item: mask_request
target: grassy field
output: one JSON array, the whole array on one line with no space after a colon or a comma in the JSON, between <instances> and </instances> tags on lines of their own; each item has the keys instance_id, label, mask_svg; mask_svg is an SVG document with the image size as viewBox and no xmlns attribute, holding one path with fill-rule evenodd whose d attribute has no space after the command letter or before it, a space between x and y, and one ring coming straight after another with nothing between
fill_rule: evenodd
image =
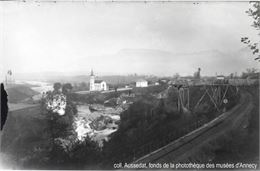
<instances>
[{"instance_id":1,"label":"grassy field","mask_svg":"<svg viewBox=\"0 0 260 171\"><path fill-rule=\"evenodd\" d=\"M40 113L40 109L39 105L34 107L31 107L11 112L8 113L7 121L2 133L1 142L1 152L10 156L14 159L16 164L20 167L27 156L33 153L36 147L40 146L47 142L43 137L43 129L47 126L43 118Z\"/></svg>"},{"instance_id":2,"label":"grassy field","mask_svg":"<svg viewBox=\"0 0 260 171\"><path fill-rule=\"evenodd\" d=\"M8 103L8 107L9 111L14 111L23 109L28 108L34 107L40 104L33 104L19 103Z\"/></svg>"},{"instance_id":3,"label":"grassy field","mask_svg":"<svg viewBox=\"0 0 260 171\"><path fill-rule=\"evenodd\" d=\"M29 87L22 85L14 85L16 86L12 87L6 89L8 96L8 102L11 103L17 103L28 98L30 98L35 95L39 94L39 93L33 90Z\"/></svg>"}]
</instances>

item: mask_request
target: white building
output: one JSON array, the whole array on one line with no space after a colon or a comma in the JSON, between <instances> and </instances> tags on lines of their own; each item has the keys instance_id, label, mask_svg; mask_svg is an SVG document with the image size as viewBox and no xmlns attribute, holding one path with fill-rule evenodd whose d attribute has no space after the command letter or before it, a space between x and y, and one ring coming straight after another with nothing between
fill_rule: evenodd
<instances>
[{"instance_id":1,"label":"white building","mask_svg":"<svg viewBox=\"0 0 260 171\"><path fill-rule=\"evenodd\" d=\"M148 81L141 79L139 80L137 80L136 83L136 87L148 87Z\"/></svg>"},{"instance_id":2,"label":"white building","mask_svg":"<svg viewBox=\"0 0 260 171\"><path fill-rule=\"evenodd\" d=\"M108 87L105 81L101 80L95 80L95 76L93 72L93 70L91 70L90 81L90 91L103 91L108 90Z\"/></svg>"},{"instance_id":3,"label":"white building","mask_svg":"<svg viewBox=\"0 0 260 171\"><path fill-rule=\"evenodd\" d=\"M224 80L225 78L226 77L222 75L218 75L216 76L217 80Z\"/></svg>"}]
</instances>

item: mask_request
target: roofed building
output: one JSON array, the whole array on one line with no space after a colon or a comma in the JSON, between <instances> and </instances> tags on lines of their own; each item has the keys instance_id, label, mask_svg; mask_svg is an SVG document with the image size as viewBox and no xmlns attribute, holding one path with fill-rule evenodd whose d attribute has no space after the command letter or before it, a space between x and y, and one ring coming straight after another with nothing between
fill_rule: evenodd
<instances>
[{"instance_id":1,"label":"roofed building","mask_svg":"<svg viewBox=\"0 0 260 171\"><path fill-rule=\"evenodd\" d=\"M95 76L93 72L93 70L91 70L90 81L90 91L104 91L108 90L108 87L106 82L102 80L95 80Z\"/></svg>"},{"instance_id":2,"label":"roofed building","mask_svg":"<svg viewBox=\"0 0 260 171\"><path fill-rule=\"evenodd\" d=\"M147 81L143 79L140 79L136 81L136 87L148 87L148 81Z\"/></svg>"},{"instance_id":3,"label":"roofed building","mask_svg":"<svg viewBox=\"0 0 260 171\"><path fill-rule=\"evenodd\" d=\"M223 75L217 75L216 78L218 80L224 80L225 78L225 76Z\"/></svg>"}]
</instances>

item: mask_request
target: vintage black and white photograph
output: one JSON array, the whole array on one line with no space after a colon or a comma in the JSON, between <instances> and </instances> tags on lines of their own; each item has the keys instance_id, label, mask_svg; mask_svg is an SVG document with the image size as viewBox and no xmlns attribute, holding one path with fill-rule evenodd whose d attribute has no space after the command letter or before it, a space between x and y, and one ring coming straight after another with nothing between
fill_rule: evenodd
<instances>
[{"instance_id":1,"label":"vintage black and white photograph","mask_svg":"<svg viewBox=\"0 0 260 171\"><path fill-rule=\"evenodd\" d=\"M0 1L0 66L1 94L0 169L33 170L128 170L136 169L147 170L155 169L192 170L216 170L220 169L245 170L259 170L259 122L260 30L260 2L238 1L111 1L76 1L56 0Z\"/></svg>"}]
</instances>

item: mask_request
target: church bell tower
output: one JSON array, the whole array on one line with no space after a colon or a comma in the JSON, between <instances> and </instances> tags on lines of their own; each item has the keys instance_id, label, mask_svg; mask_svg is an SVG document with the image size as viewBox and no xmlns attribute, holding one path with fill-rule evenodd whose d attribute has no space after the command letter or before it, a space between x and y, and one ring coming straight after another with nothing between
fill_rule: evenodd
<instances>
[{"instance_id":1,"label":"church bell tower","mask_svg":"<svg viewBox=\"0 0 260 171\"><path fill-rule=\"evenodd\" d=\"M95 91L95 77L93 71L93 69L91 69L90 80L90 91Z\"/></svg>"}]
</instances>

